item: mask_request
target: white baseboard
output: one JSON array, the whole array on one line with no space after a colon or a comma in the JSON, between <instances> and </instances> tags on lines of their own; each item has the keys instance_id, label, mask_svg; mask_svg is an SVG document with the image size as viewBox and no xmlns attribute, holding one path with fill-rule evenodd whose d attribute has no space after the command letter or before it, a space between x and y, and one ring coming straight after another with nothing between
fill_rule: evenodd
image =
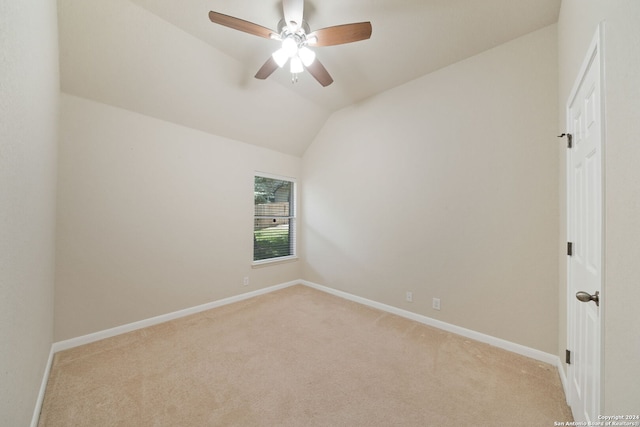
<instances>
[{"instance_id":1,"label":"white baseboard","mask_svg":"<svg viewBox=\"0 0 640 427\"><path fill-rule=\"evenodd\" d=\"M53 360L54 352L53 345L50 350L48 358L43 375L40 389L37 398L35 407L30 426L33 427L37 427L42 406L44 399L45 392Z\"/></svg>"},{"instance_id":2,"label":"white baseboard","mask_svg":"<svg viewBox=\"0 0 640 427\"><path fill-rule=\"evenodd\" d=\"M31 427L36 427L37 425L54 354L61 351L165 322L269 293L295 285L300 284L355 302L403 317L433 327L478 341L555 366L558 370L563 387L567 395L567 379L559 357L545 352L441 321L422 315L321 285L305 280L295 280L208 303L105 330L66 340L53 343L51 349L45 372L33 417Z\"/></svg>"},{"instance_id":3,"label":"white baseboard","mask_svg":"<svg viewBox=\"0 0 640 427\"><path fill-rule=\"evenodd\" d=\"M564 369L562 362L562 360L558 356L557 363L557 367L560 378L565 395L566 400L568 405L570 403L569 400L569 385L567 375Z\"/></svg>"},{"instance_id":4,"label":"white baseboard","mask_svg":"<svg viewBox=\"0 0 640 427\"><path fill-rule=\"evenodd\" d=\"M500 348L556 366L560 366L560 360L558 356L525 346L448 323L422 315L335 289L304 280L296 280L208 303L166 314L101 331L70 339L53 343L52 348L53 353L147 327L193 314L241 301L289 287L293 285L300 284L352 301L378 309L446 331L495 346ZM565 373L562 369L561 377Z\"/></svg>"},{"instance_id":5,"label":"white baseboard","mask_svg":"<svg viewBox=\"0 0 640 427\"><path fill-rule=\"evenodd\" d=\"M241 301L278 290L297 284L302 283L299 281L293 281L242 294L185 309L143 320L123 325L109 329L66 340L53 343L53 353L122 334L169 321L211 309Z\"/></svg>"},{"instance_id":6,"label":"white baseboard","mask_svg":"<svg viewBox=\"0 0 640 427\"><path fill-rule=\"evenodd\" d=\"M227 298L166 314L101 331L70 339L53 343L50 352L43 376L31 423L31 427L37 427L46 389L47 382L49 377L54 355L55 353L82 345L154 325L186 316L237 302L265 294L297 284L301 281L292 281Z\"/></svg>"},{"instance_id":7,"label":"white baseboard","mask_svg":"<svg viewBox=\"0 0 640 427\"><path fill-rule=\"evenodd\" d=\"M300 282L309 287L349 300L394 314L398 315L405 318L481 342L552 365L557 369L565 395L568 398L568 386L567 377L562 365L561 360L559 356L508 341L441 321L385 304L374 301L308 281L302 280Z\"/></svg>"},{"instance_id":8,"label":"white baseboard","mask_svg":"<svg viewBox=\"0 0 640 427\"><path fill-rule=\"evenodd\" d=\"M367 299L308 281L302 280L301 283L312 288L326 292L336 296L372 307L424 324L494 346L518 354L556 366L559 361L558 356L498 338L475 331L454 325L382 303Z\"/></svg>"}]
</instances>

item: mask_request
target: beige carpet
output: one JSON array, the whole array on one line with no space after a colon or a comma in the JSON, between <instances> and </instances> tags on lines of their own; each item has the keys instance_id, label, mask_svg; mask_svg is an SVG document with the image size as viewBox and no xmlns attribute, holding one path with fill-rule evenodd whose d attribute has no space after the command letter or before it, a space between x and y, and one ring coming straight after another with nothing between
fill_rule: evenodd
<instances>
[{"instance_id":1,"label":"beige carpet","mask_svg":"<svg viewBox=\"0 0 640 427\"><path fill-rule=\"evenodd\" d=\"M457 426L553 426L555 421L572 420L556 369L552 366L361 305L303 286L295 286L280 291L55 354L40 419L40 426Z\"/></svg>"}]
</instances>

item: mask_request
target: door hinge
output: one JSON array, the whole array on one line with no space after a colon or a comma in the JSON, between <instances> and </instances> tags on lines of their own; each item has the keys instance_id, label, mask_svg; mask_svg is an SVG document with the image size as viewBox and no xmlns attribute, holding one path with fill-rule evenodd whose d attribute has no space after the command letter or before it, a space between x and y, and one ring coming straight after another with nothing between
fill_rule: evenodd
<instances>
[{"instance_id":1,"label":"door hinge","mask_svg":"<svg viewBox=\"0 0 640 427\"><path fill-rule=\"evenodd\" d=\"M571 242L567 242L567 254L568 256L572 256L573 254L573 243Z\"/></svg>"},{"instance_id":2,"label":"door hinge","mask_svg":"<svg viewBox=\"0 0 640 427\"><path fill-rule=\"evenodd\" d=\"M571 351L567 349L566 348L565 359L566 364L571 364Z\"/></svg>"},{"instance_id":3,"label":"door hinge","mask_svg":"<svg viewBox=\"0 0 640 427\"><path fill-rule=\"evenodd\" d=\"M558 138L567 137L567 144L568 148L572 148L572 134L568 133L564 133L560 135L558 135Z\"/></svg>"}]
</instances>

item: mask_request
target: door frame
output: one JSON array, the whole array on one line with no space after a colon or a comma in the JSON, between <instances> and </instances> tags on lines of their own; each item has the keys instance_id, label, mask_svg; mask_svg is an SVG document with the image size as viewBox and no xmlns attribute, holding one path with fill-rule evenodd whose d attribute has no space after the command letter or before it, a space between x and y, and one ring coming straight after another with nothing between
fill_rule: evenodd
<instances>
[{"instance_id":1,"label":"door frame","mask_svg":"<svg viewBox=\"0 0 640 427\"><path fill-rule=\"evenodd\" d=\"M600 22L597 28L576 78L566 104L565 111L566 128L569 133L574 132L571 121L570 109L590 66L599 67L600 81L600 103L599 107L601 122L600 149L601 157L600 161L601 203L601 253L600 289L601 287L600 303L599 360L597 378L597 394L599 398L597 411L601 412L604 404L604 398L602 390L602 379L604 375L604 325L606 310L605 271L605 171L605 139L606 135L605 114L605 79L604 32L604 22ZM575 297L571 283L571 257L567 256L566 262L567 274L566 288L567 296L566 304L567 326L567 349L574 351L573 345L575 325L574 320ZM572 212L572 202L573 190L571 186L572 158L572 150L567 150L566 160L565 193L566 200L567 242L570 242L570 216ZM567 401L570 405L574 401L573 390L571 383L572 376L568 372L572 368L570 363L567 367ZM598 54L599 63L591 65L596 54Z\"/></svg>"}]
</instances>

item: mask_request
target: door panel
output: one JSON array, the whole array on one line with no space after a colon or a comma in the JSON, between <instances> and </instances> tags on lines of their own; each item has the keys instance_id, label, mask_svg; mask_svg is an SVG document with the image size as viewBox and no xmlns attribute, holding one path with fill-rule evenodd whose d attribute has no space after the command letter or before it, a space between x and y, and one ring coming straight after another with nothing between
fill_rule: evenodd
<instances>
[{"instance_id":1,"label":"door panel","mask_svg":"<svg viewBox=\"0 0 640 427\"><path fill-rule=\"evenodd\" d=\"M573 242L573 256L568 257L568 308L568 348L572 351L573 359L568 367L569 389L569 401L576 421L597 422L600 408L600 373L601 317L600 307L594 302L577 301L576 292L583 291L602 298L602 151L603 147L601 89L601 53L598 33L591 48L568 103L567 124L573 137L573 147L568 151L567 166L567 227L569 241Z\"/></svg>"}]
</instances>

